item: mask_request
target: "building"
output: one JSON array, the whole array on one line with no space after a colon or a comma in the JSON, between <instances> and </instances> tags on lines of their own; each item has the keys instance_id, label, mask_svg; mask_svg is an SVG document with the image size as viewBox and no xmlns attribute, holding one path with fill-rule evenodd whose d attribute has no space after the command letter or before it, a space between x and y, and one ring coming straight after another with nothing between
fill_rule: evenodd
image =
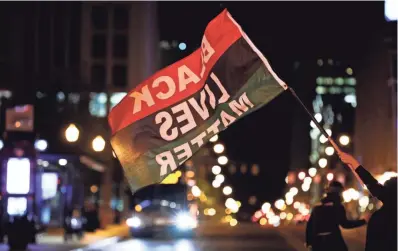
<instances>
[{"instance_id":1,"label":"building","mask_svg":"<svg viewBox=\"0 0 398 251\"><path fill-rule=\"evenodd\" d=\"M123 180L120 164L112 157L112 150L108 142L110 135L106 118L109 110L123 98L127 92L156 71L159 67L159 47L157 25L156 3L148 2L114 2L110 3L96 2L32 2L21 4L6 2L0 4L0 33L2 37L0 44L0 101L3 108L14 103L30 103L35 105L35 128L40 137L49 143L46 153L83 155L89 159L84 165L97 163L106 166L100 191L106 208L110 205L112 189L117 197L112 199L114 208L119 206L121 188L117 186L111 189L112 180ZM72 123L78 127L80 134L77 144L65 140L64 131ZM94 142L100 143L101 147L96 150L93 146ZM105 212L104 215L113 215ZM86 181L90 187L90 181Z\"/></svg>"},{"instance_id":2,"label":"building","mask_svg":"<svg viewBox=\"0 0 398 251\"><path fill-rule=\"evenodd\" d=\"M374 38L371 45L364 55L361 70L358 74L358 106L356 114L355 143L356 141L355 154L360 160L362 164L371 172L376 175L380 175L388 171L396 171L397 165L397 39L397 21L383 23L385 28L374 34Z\"/></svg>"}]
</instances>

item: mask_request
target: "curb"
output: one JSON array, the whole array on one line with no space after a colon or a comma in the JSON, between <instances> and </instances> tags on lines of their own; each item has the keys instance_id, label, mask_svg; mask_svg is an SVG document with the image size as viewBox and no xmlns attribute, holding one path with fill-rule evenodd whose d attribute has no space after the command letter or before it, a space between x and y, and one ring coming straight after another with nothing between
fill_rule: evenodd
<instances>
[{"instance_id":1,"label":"curb","mask_svg":"<svg viewBox=\"0 0 398 251\"><path fill-rule=\"evenodd\" d=\"M70 251L98 251L108 246L118 243L122 238L118 236L114 236L114 237L105 238L105 239L98 241L97 241L82 248L74 249Z\"/></svg>"}]
</instances>

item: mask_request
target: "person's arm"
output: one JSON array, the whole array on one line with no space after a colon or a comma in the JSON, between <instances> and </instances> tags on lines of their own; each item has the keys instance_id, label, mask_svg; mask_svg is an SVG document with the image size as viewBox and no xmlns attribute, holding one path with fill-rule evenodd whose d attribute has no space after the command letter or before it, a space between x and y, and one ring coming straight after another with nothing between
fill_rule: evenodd
<instances>
[{"instance_id":1,"label":"person's arm","mask_svg":"<svg viewBox=\"0 0 398 251\"><path fill-rule=\"evenodd\" d=\"M360 166L358 166L355 170L355 171L359 176L366 186L372 195L372 196L376 197L380 200L383 201L383 186L380 184L378 182L364 167Z\"/></svg>"},{"instance_id":2,"label":"person's arm","mask_svg":"<svg viewBox=\"0 0 398 251\"><path fill-rule=\"evenodd\" d=\"M366 224L366 222L364 219L358 220L348 220L346 216L346 211L344 207L344 206L340 205L338 209L339 211L339 223L343 228L348 229L354 228L362 226Z\"/></svg>"}]
</instances>

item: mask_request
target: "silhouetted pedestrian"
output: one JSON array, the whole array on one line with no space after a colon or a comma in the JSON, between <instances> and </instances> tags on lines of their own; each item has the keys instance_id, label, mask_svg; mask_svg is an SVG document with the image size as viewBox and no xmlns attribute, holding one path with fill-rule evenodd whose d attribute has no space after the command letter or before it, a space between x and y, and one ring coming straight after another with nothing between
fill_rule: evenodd
<instances>
[{"instance_id":1,"label":"silhouetted pedestrian","mask_svg":"<svg viewBox=\"0 0 398 251\"><path fill-rule=\"evenodd\" d=\"M342 184L336 181L330 183L326 196L321 200L321 204L314 207L310 216L306 229L306 243L307 247L311 247L313 251L347 251L348 249L341 233L339 226L346 228L354 228L366 224L366 220L348 220L346 216L346 211L341 202L342 201L341 194L343 190Z\"/></svg>"}]
</instances>

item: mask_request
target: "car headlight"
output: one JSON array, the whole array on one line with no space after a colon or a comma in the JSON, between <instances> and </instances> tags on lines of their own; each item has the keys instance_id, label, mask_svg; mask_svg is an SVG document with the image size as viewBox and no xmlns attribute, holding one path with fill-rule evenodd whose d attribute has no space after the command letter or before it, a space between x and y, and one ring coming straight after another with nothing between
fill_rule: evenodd
<instances>
[{"instance_id":1,"label":"car headlight","mask_svg":"<svg viewBox=\"0 0 398 251\"><path fill-rule=\"evenodd\" d=\"M141 226L142 222L141 221L138 217L134 216L134 217L127 219L126 222L129 227L137 228Z\"/></svg>"},{"instance_id":2,"label":"car headlight","mask_svg":"<svg viewBox=\"0 0 398 251\"><path fill-rule=\"evenodd\" d=\"M176 220L176 224L179 229L184 229L182 230L195 228L197 227L197 223L196 219L195 219L188 213L181 213L177 215Z\"/></svg>"}]
</instances>

